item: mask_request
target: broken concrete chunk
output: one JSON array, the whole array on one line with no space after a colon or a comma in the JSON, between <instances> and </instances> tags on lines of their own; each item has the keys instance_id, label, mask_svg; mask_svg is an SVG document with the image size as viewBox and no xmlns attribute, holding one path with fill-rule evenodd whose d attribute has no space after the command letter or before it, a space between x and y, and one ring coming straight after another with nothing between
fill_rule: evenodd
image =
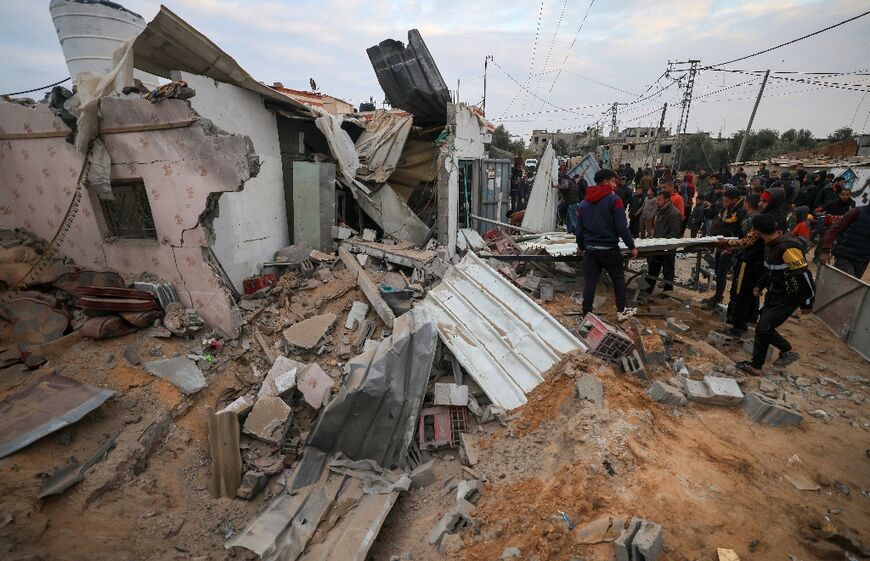
<instances>
[{"instance_id":1,"label":"broken concrete chunk","mask_svg":"<svg viewBox=\"0 0 870 561\"><path fill-rule=\"evenodd\" d=\"M474 504L479 500L482 494L482 482L479 480L468 480L462 479L457 485L457 501L467 501Z\"/></svg>"},{"instance_id":2,"label":"broken concrete chunk","mask_svg":"<svg viewBox=\"0 0 870 561\"><path fill-rule=\"evenodd\" d=\"M434 386L434 405L461 406L467 406L468 402L468 387L464 385L458 385L454 383L436 383Z\"/></svg>"},{"instance_id":3,"label":"broken concrete chunk","mask_svg":"<svg viewBox=\"0 0 870 561\"><path fill-rule=\"evenodd\" d=\"M545 302L551 302L554 298L554 291L555 289L553 284L548 282L541 282L539 285L539 291L540 299Z\"/></svg>"},{"instance_id":4,"label":"broken concrete chunk","mask_svg":"<svg viewBox=\"0 0 870 561\"><path fill-rule=\"evenodd\" d=\"M355 231L349 228L340 226L332 226L331 233L332 238L341 240L345 240L349 238L354 235Z\"/></svg>"},{"instance_id":5,"label":"broken concrete chunk","mask_svg":"<svg viewBox=\"0 0 870 561\"><path fill-rule=\"evenodd\" d=\"M195 362L184 356L179 356L170 358L152 361L144 363L144 367L152 374L168 381L174 385L186 395L191 395L201 390L206 387L206 381L201 371L197 366Z\"/></svg>"},{"instance_id":6,"label":"broken concrete chunk","mask_svg":"<svg viewBox=\"0 0 870 561\"><path fill-rule=\"evenodd\" d=\"M312 250L309 256L311 259L320 262L331 262L336 260L337 256L334 254L329 254L322 252L318 250Z\"/></svg>"},{"instance_id":7,"label":"broken concrete chunk","mask_svg":"<svg viewBox=\"0 0 870 561\"><path fill-rule=\"evenodd\" d=\"M141 358L137 352L133 347L126 347L123 353L124 358L133 366L139 366L142 362Z\"/></svg>"},{"instance_id":8,"label":"broken concrete chunk","mask_svg":"<svg viewBox=\"0 0 870 561\"><path fill-rule=\"evenodd\" d=\"M717 553L718 561L740 561L740 557L733 549L723 548L717 548Z\"/></svg>"},{"instance_id":9,"label":"broken concrete chunk","mask_svg":"<svg viewBox=\"0 0 870 561\"><path fill-rule=\"evenodd\" d=\"M586 544L590 545L604 542L607 535L612 525L613 520L611 516L604 516L598 518L579 527L574 535L575 543L580 544Z\"/></svg>"},{"instance_id":10,"label":"broken concrete chunk","mask_svg":"<svg viewBox=\"0 0 870 561\"><path fill-rule=\"evenodd\" d=\"M274 258L275 262L298 265L309 259L312 249L311 245L306 241L302 241L302 242L283 248L277 251Z\"/></svg>"},{"instance_id":11,"label":"broken concrete chunk","mask_svg":"<svg viewBox=\"0 0 870 561\"><path fill-rule=\"evenodd\" d=\"M258 398L282 396L292 390L296 385L298 371L305 365L283 356L278 356L275 360L271 368L265 378L258 393Z\"/></svg>"},{"instance_id":12,"label":"broken concrete chunk","mask_svg":"<svg viewBox=\"0 0 870 561\"><path fill-rule=\"evenodd\" d=\"M327 374L323 370L318 364L312 363L305 368L302 372L301 378L298 382L298 387L303 396L304 400L315 409L319 409L328 399L335 384L334 380Z\"/></svg>"},{"instance_id":13,"label":"broken concrete chunk","mask_svg":"<svg viewBox=\"0 0 870 561\"><path fill-rule=\"evenodd\" d=\"M433 459L416 467L410 474L411 481L413 487L418 488L426 487L437 481L434 471L435 460Z\"/></svg>"},{"instance_id":14,"label":"broken concrete chunk","mask_svg":"<svg viewBox=\"0 0 870 561\"><path fill-rule=\"evenodd\" d=\"M614 550L616 561L633 561L632 556L632 541L639 530L643 520L633 517L628 524L620 536L614 542Z\"/></svg>"},{"instance_id":15,"label":"broken concrete chunk","mask_svg":"<svg viewBox=\"0 0 870 561\"><path fill-rule=\"evenodd\" d=\"M655 401L666 405L677 406L684 406L687 400L684 394L678 389L668 384L656 381L651 386L647 392L650 397Z\"/></svg>"},{"instance_id":16,"label":"broken concrete chunk","mask_svg":"<svg viewBox=\"0 0 870 561\"><path fill-rule=\"evenodd\" d=\"M681 333L687 333L690 329L689 325L677 318L667 318L667 325L673 329Z\"/></svg>"},{"instance_id":17,"label":"broken concrete chunk","mask_svg":"<svg viewBox=\"0 0 870 561\"><path fill-rule=\"evenodd\" d=\"M509 547L504 549L501 555L501 559L506 559L517 558L521 557L521 549L514 547Z\"/></svg>"},{"instance_id":18,"label":"broken concrete chunk","mask_svg":"<svg viewBox=\"0 0 870 561\"><path fill-rule=\"evenodd\" d=\"M603 409L604 405L603 387L601 382L596 376L589 374L585 374L575 381L577 397L582 401L591 403L596 409Z\"/></svg>"},{"instance_id":19,"label":"broken concrete chunk","mask_svg":"<svg viewBox=\"0 0 870 561\"><path fill-rule=\"evenodd\" d=\"M237 415L241 416L247 413L253 408L254 402L253 398L245 395L239 397L220 410L216 412L216 416L225 413L234 413Z\"/></svg>"},{"instance_id":20,"label":"broken concrete chunk","mask_svg":"<svg viewBox=\"0 0 870 561\"><path fill-rule=\"evenodd\" d=\"M430 545L438 546L445 535L449 533L454 533L458 530L472 523L475 510L474 505L464 500L459 500L452 508L445 513L430 533L429 541Z\"/></svg>"},{"instance_id":21,"label":"broken concrete chunk","mask_svg":"<svg viewBox=\"0 0 870 561\"><path fill-rule=\"evenodd\" d=\"M332 326L336 319L336 314L331 313L327 313L310 318L297 323L284 330L283 334L288 343L296 347L304 349L310 349L316 346L317 344Z\"/></svg>"},{"instance_id":22,"label":"broken concrete chunk","mask_svg":"<svg viewBox=\"0 0 870 561\"><path fill-rule=\"evenodd\" d=\"M248 433L266 442L277 444L282 443L288 425L291 409L281 398L268 396L259 398L245 421L244 429Z\"/></svg>"},{"instance_id":23,"label":"broken concrete chunk","mask_svg":"<svg viewBox=\"0 0 870 561\"><path fill-rule=\"evenodd\" d=\"M251 500L265 488L269 480L269 476L261 472L252 470L245 472L236 495L237 497L246 500Z\"/></svg>"},{"instance_id":24,"label":"broken concrete chunk","mask_svg":"<svg viewBox=\"0 0 870 561\"><path fill-rule=\"evenodd\" d=\"M798 413L794 411L785 403L754 392L752 392L746 395L743 404L743 408L746 415L752 420L756 422L767 424L773 427L784 426L796 426L802 422L802 416Z\"/></svg>"},{"instance_id":25,"label":"broken concrete chunk","mask_svg":"<svg viewBox=\"0 0 870 561\"><path fill-rule=\"evenodd\" d=\"M654 561L658 558L662 551L663 543L661 526L655 522L643 521L638 531L635 535L632 541L632 561Z\"/></svg>"},{"instance_id":26,"label":"broken concrete chunk","mask_svg":"<svg viewBox=\"0 0 870 561\"><path fill-rule=\"evenodd\" d=\"M358 301L353 302L344 325L346 329L356 329L358 323L365 319L370 307L368 304Z\"/></svg>"},{"instance_id":27,"label":"broken concrete chunk","mask_svg":"<svg viewBox=\"0 0 870 561\"><path fill-rule=\"evenodd\" d=\"M704 383L710 392L712 402L723 405L736 405L742 402L744 396L736 380L732 378L722 377L708 375L704 377Z\"/></svg>"},{"instance_id":28,"label":"broken concrete chunk","mask_svg":"<svg viewBox=\"0 0 870 561\"><path fill-rule=\"evenodd\" d=\"M716 331L710 331L707 336L706 341L708 343L715 348L722 348L726 344L731 341L731 338L723 334Z\"/></svg>"},{"instance_id":29,"label":"broken concrete chunk","mask_svg":"<svg viewBox=\"0 0 870 561\"><path fill-rule=\"evenodd\" d=\"M365 241L374 242L377 236L377 232L372 229L364 229L362 235L362 239Z\"/></svg>"},{"instance_id":30,"label":"broken concrete chunk","mask_svg":"<svg viewBox=\"0 0 870 561\"><path fill-rule=\"evenodd\" d=\"M460 453L462 460L462 464L472 467L479 463L479 451L476 445L476 438L470 434L466 433L460 433Z\"/></svg>"}]
</instances>

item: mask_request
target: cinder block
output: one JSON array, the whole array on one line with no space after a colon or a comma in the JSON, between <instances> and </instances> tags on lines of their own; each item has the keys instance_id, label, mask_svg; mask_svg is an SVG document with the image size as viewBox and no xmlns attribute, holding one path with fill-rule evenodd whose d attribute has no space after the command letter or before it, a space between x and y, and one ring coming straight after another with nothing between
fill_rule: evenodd
<instances>
[{"instance_id":1,"label":"cinder block","mask_svg":"<svg viewBox=\"0 0 870 561\"><path fill-rule=\"evenodd\" d=\"M712 376L708 375L704 377L704 382L711 394L711 401L717 404L734 406L742 402L744 396L736 380L732 378Z\"/></svg>"},{"instance_id":2,"label":"cinder block","mask_svg":"<svg viewBox=\"0 0 870 561\"><path fill-rule=\"evenodd\" d=\"M475 507L467 501L463 500L458 500L456 504L449 510L445 513L430 533L429 544L438 546L446 533L454 533L459 529L469 524L473 521L473 515L475 511Z\"/></svg>"},{"instance_id":3,"label":"cinder block","mask_svg":"<svg viewBox=\"0 0 870 561\"><path fill-rule=\"evenodd\" d=\"M678 389L670 385L657 381L652 384L647 393L655 401L666 405L677 406L682 406L686 404L687 400L683 393Z\"/></svg>"},{"instance_id":4,"label":"cinder block","mask_svg":"<svg viewBox=\"0 0 870 561\"><path fill-rule=\"evenodd\" d=\"M660 525L654 522L647 521L643 521L639 530L634 537L632 541L632 561L655 561L661 553L663 548L662 529Z\"/></svg>"},{"instance_id":5,"label":"cinder block","mask_svg":"<svg viewBox=\"0 0 870 561\"><path fill-rule=\"evenodd\" d=\"M436 383L434 386L434 405L459 406L468 406L468 387L464 385L458 385L454 383Z\"/></svg>"},{"instance_id":6,"label":"cinder block","mask_svg":"<svg viewBox=\"0 0 870 561\"><path fill-rule=\"evenodd\" d=\"M635 349L630 354L620 357L620 362L624 372L635 376L644 380L648 379L643 363L637 350Z\"/></svg>"},{"instance_id":7,"label":"cinder block","mask_svg":"<svg viewBox=\"0 0 870 561\"><path fill-rule=\"evenodd\" d=\"M801 423L803 418L800 414L789 408L787 404L781 401L773 399L751 391L746 397L743 402L744 411L749 418L756 422L767 424L773 427L784 426L795 426Z\"/></svg>"},{"instance_id":8,"label":"cinder block","mask_svg":"<svg viewBox=\"0 0 870 561\"><path fill-rule=\"evenodd\" d=\"M614 550L616 561L632 561L632 552L631 545L634 538L640 528L643 520L633 517L630 521L621 535L614 542Z\"/></svg>"},{"instance_id":9,"label":"cinder block","mask_svg":"<svg viewBox=\"0 0 870 561\"><path fill-rule=\"evenodd\" d=\"M540 299L545 302L551 302L554 298L554 284L550 283L541 282L539 285L539 289Z\"/></svg>"},{"instance_id":10,"label":"cinder block","mask_svg":"<svg viewBox=\"0 0 870 561\"><path fill-rule=\"evenodd\" d=\"M477 480L461 480L457 486L457 501L467 501L473 504L479 500L482 494L483 485L481 481Z\"/></svg>"}]
</instances>

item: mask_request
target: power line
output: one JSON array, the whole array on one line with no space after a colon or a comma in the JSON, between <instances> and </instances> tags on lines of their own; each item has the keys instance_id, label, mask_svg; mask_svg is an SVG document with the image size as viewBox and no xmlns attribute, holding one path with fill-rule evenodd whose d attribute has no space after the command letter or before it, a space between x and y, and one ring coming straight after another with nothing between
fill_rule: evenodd
<instances>
[{"instance_id":1,"label":"power line","mask_svg":"<svg viewBox=\"0 0 870 561\"><path fill-rule=\"evenodd\" d=\"M66 82L72 78L68 77L60 81L44 86L28 90L10 93L4 94L0 94L1 97L11 96L34 92L43 90L51 88Z\"/></svg>"},{"instance_id":2,"label":"power line","mask_svg":"<svg viewBox=\"0 0 870 561\"><path fill-rule=\"evenodd\" d=\"M577 113L569 108L561 107L552 103L532 92L524 85L517 80L500 65L494 60L491 62L508 77L512 81L528 94L537 99L554 108L564 112ZM510 117L525 116L526 114L514 115Z\"/></svg>"},{"instance_id":3,"label":"power line","mask_svg":"<svg viewBox=\"0 0 870 561\"><path fill-rule=\"evenodd\" d=\"M563 69L572 51L578 37L583 27L594 4L595 0L590 0L589 4L582 20L567 50L556 76L548 89L547 94L551 93L560 76Z\"/></svg>"},{"instance_id":4,"label":"power line","mask_svg":"<svg viewBox=\"0 0 870 561\"><path fill-rule=\"evenodd\" d=\"M850 18L835 24L805 35L760 51L724 62L705 67L704 69L711 69L715 67L727 65L767 53L817 35L861 18L870 14L869 10Z\"/></svg>"},{"instance_id":5,"label":"power line","mask_svg":"<svg viewBox=\"0 0 870 561\"><path fill-rule=\"evenodd\" d=\"M536 48L540 32L543 12L545 0L541 0L538 17L536 33L533 44L528 77L525 83L528 84L531 82L532 73L534 69L536 57ZM525 108L527 99L523 104L523 108Z\"/></svg>"},{"instance_id":6,"label":"power line","mask_svg":"<svg viewBox=\"0 0 870 561\"><path fill-rule=\"evenodd\" d=\"M553 48L561 26L567 6L569 0L564 0L562 8L557 23L555 27L553 36L545 58L545 61L542 68L546 69L549 63ZM540 72L539 75L543 75Z\"/></svg>"},{"instance_id":7,"label":"power line","mask_svg":"<svg viewBox=\"0 0 870 561\"><path fill-rule=\"evenodd\" d=\"M853 91L866 92L870 90L864 88L870 87L870 84L846 84L835 82L822 81L806 78L791 78L783 76L771 76L771 78L778 80L824 86L833 88L849 90ZM725 72L738 73L748 75L758 75L751 72L739 71L735 71L727 69L723 69L711 68L710 70L718 72Z\"/></svg>"}]
</instances>

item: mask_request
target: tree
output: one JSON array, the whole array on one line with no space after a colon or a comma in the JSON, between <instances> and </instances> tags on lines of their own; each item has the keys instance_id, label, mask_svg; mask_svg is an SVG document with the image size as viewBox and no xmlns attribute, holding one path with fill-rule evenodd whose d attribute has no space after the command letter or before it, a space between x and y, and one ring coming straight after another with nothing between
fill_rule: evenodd
<instances>
[{"instance_id":1,"label":"tree","mask_svg":"<svg viewBox=\"0 0 870 561\"><path fill-rule=\"evenodd\" d=\"M849 127L843 127L836 130L830 135L828 137L829 142L838 142L850 139L854 136L854 131Z\"/></svg>"},{"instance_id":2,"label":"tree","mask_svg":"<svg viewBox=\"0 0 870 561\"><path fill-rule=\"evenodd\" d=\"M553 143L553 147L556 155L558 156L567 155L569 148L568 144L563 138L557 138Z\"/></svg>"},{"instance_id":3,"label":"tree","mask_svg":"<svg viewBox=\"0 0 870 561\"><path fill-rule=\"evenodd\" d=\"M521 139L513 140L508 130L502 125L498 125L493 132L492 137L491 145L510 152L516 156L524 157L525 149L525 142Z\"/></svg>"}]
</instances>

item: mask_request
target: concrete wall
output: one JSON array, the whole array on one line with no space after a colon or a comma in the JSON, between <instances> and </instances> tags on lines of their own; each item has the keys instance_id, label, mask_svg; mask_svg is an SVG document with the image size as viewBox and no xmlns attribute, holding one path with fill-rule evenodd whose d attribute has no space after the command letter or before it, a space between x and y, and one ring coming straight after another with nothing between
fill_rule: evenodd
<instances>
[{"instance_id":1,"label":"concrete wall","mask_svg":"<svg viewBox=\"0 0 870 561\"><path fill-rule=\"evenodd\" d=\"M184 305L194 308L209 325L230 336L238 335L240 317L224 284L205 256L212 240L209 201L215 194L239 190L252 174L256 174L256 159L246 138L202 127L186 102L171 99L155 104L139 99L104 98L101 102L101 137L111 157L111 179L141 179L144 183L157 233L157 240L108 240L102 208L96 198L86 190L68 232L58 249L80 266L98 270L115 270L128 279L147 271L173 284ZM69 130L43 103L31 108L0 100L0 229L23 228L49 241L57 233L74 193L84 158L64 139ZM156 126L172 127L152 130Z\"/></svg>"},{"instance_id":2,"label":"concrete wall","mask_svg":"<svg viewBox=\"0 0 870 561\"><path fill-rule=\"evenodd\" d=\"M219 214L213 222L215 241L212 249L236 289L241 291L243 279L259 273L262 262L272 260L276 251L288 245L290 239L284 191L284 183L276 117L273 112L265 108L261 96L230 84L220 83L208 78L180 72L180 78L197 91L189 103L197 113L210 120L221 129L250 137L261 164L259 175L247 181L243 191L223 194L219 201Z\"/></svg>"}]
</instances>

